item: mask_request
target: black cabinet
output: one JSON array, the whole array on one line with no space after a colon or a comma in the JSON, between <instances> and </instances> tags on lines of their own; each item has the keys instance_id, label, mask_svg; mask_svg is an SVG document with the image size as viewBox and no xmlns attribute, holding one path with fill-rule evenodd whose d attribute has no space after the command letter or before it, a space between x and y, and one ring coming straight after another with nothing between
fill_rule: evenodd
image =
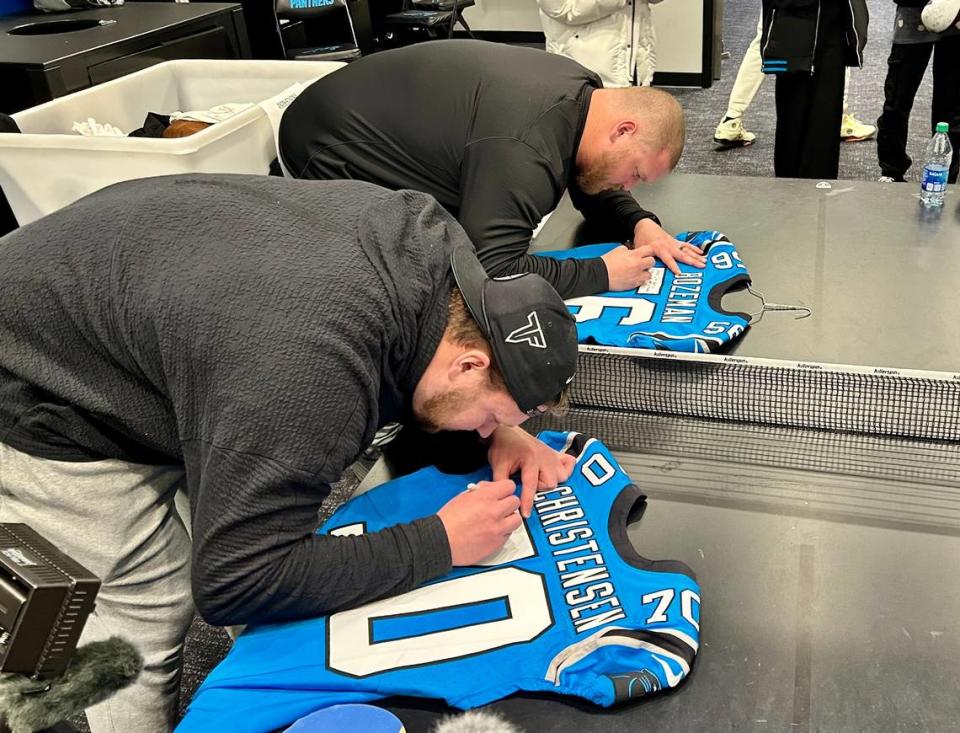
<instances>
[{"instance_id":1,"label":"black cabinet","mask_svg":"<svg viewBox=\"0 0 960 733\"><path fill-rule=\"evenodd\" d=\"M130 3L123 6L91 9L56 15L26 14L0 18L0 75L4 82L0 87L0 112L12 113L168 60L188 58L249 58L251 54L241 6L233 3Z\"/></svg>"}]
</instances>

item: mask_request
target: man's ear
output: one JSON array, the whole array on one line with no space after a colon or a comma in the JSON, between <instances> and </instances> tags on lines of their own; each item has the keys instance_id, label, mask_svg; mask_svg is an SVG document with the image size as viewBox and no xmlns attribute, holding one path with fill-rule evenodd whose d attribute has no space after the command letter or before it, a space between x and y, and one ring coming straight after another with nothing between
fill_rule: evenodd
<instances>
[{"instance_id":1,"label":"man's ear","mask_svg":"<svg viewBox=\"0 0 960 733\"><path fill-rule=\"evenodd\" d=\"M611 136L611 142L624 136L631 136L635 134L638 128L637 123L633 120L629 119L625 119L618 122L613 129Z\"/></svg>"},{"instance_id":2,"label":"man's ear","mask_svg":"<svg viewBox=\"0 0 960 733\"><path fill-rule=\"evenodd\" d=\"M478 370L485 370L489 368L491 364L490 357L483 350L477 349L467 349L459 353L451 362L449 367L448 376L451 381L466 376L472 377L477 375Z\"/></svg>"}]
</instances>

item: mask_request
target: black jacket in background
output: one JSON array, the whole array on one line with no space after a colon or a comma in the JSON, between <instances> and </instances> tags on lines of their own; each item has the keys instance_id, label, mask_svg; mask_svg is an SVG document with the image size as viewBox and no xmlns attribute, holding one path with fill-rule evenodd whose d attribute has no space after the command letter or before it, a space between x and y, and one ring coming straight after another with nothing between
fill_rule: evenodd
<instances>
[{"instance_id":1,"label":"black jacket in background","mask_svg":"<svg viewBox=\"0 0 960 733\"><path fill-rule=\"evenodd\" d=\"M762 0L763 14L763 30L761 40L761 50L764 74L776 74L797 72L812 73L815 48L818 43L842 43L846 49L845 58L847 66L863 67L863 52L866 44L869 16L866 0Z\"/></svg>"},{"instance_id":2,"label":"black jacket in background","mask_svg":"<svg viewBox=\"0 0 960 733\"><path fill-rule=\"evenodd\" d=\"M409 191L391 192L363 182L303 182L259 176L195 176L152 178L114 185L9 234L0 245L0 441L31 455L70 462L114 458L146 464L184 464L193 517L193 593L198 609L214 624L265 622L319 614L406 591L450 570L449 548L442 522L435 516L356 538L315 536L319 506L344 469L371 440L378 425L398 418L439 344L446 322L450 286L449 251L467 238L457 223L427 195Z\"/></svg>"},{"instance_id":3,"label":"black jacket in background","mask_svg":"<svg viewBox=\"0 0 960 733\"><path fill-rule=\"evenodd\" d=\"M280 126L280 154L289 173L297 178L366 180L393 189L408 188L429 193L455 215L476 246L481 261L493 277L531 271L543 275L566 299L608 289L607 269L600 259L561 261L527 255L532 232L543 216L555 208L565 189L585 218L615 223L622 238L631 238L637 221L654 215L643 210L628 192L609 192L587 197L574 184L575 155L584 126L591 92L602 85L598 76L568 58L533 49L471 40L446 40L414 45L365 57L312 83L285 111Z\"/></svg>"}]
</instances>

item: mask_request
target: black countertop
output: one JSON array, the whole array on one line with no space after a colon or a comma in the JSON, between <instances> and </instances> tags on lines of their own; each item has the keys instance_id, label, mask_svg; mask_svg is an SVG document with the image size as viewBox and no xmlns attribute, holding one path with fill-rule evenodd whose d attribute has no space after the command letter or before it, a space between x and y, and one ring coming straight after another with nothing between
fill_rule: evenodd
<instances>
[{"instance_id":1,"label":"black countertop","mask_svg":"<svg viewBox=\"0 0 960 733\"><path fill-rule=\"evenodd\" d=\"M951 185L943 211L931 213L919 207L917 186L854 181L834 181L829 189L817 189L815 181L698 175L672 175L651 186L639 186L633 191L642 205L656 212L668 231L720 229L736 244L757 288L771 302L811 306L814 316L796 321L792 313L767 313L729 352L748 357L960 373L960 320L954 311L960 279L960 191ZM610 241L609 236L588 227L566 197L535 239L534 251L559 249L585 243ZM723 303L728 310L756 311L759 301L743 292L729 295Z\"/></svg>"},{"instance_id":2,"label":"black countertop","mask_svg":"<svg viewBox=\"0 0 960 733\"><path fill-rule=\"evenodd\" d=\"M47 14L37 13L0 17L0 65L9 64L21 67L43 67L58 64L69 58L172 28L185 23L216 15L240 7L233 3L129 3L122 6L91 9L59 14ZM48 21L74 21L78 20L117 21L87 29L43 35L10 35L9 30L26 24Z\"/></svg>"}]
</instances>

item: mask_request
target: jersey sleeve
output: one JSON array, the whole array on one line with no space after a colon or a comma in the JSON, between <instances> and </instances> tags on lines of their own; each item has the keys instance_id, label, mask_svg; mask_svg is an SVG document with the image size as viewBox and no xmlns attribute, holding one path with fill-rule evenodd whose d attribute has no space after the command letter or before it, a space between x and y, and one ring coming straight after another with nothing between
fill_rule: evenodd
<instances>
[{"instance_id":1,"label":"jersey sleeve","mask_svg":"<svg viewBox=\"0 0 960 733\"><path fill-rule=\"evenodd\" d=\"M689 674L695 653L689 646L667 635L638 630L609 628L564 650L563 655L553 659L546 678L557 686L556 692L579 695L605 706L618 704L659 691L675 687ZM581 645L589 647L593 650L585 652Z\"/></svg>"}]
</instances>

